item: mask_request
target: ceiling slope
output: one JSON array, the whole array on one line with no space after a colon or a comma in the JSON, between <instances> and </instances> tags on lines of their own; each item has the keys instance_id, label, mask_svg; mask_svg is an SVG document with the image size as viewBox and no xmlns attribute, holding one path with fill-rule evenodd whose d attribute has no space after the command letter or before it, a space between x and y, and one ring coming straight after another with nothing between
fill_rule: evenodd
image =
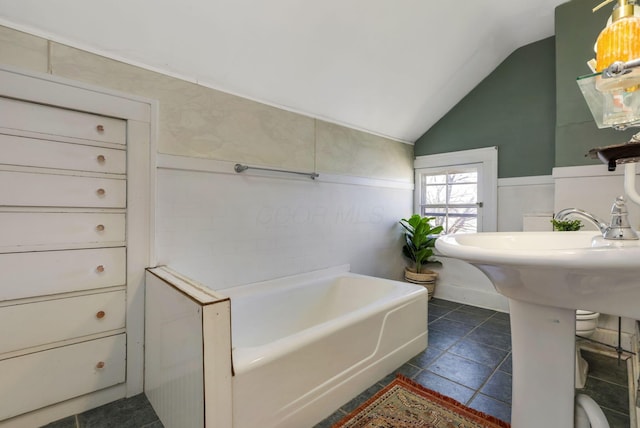
<instances>
[{"instance_id":1,"label":"ceiling slope","mask_svg":"<svg viewBox=\"0 0 640 428\"><path fill-rule=\"evenodd\" d=\"M459 2L424 0L326 0L319 2L284 0L136 0L132 1L78 0L0 0L0 23L70 45L272 105L405 142L414 142L515 49L553 34L554 9L562 0L463 1Z\"/></svg>"}]
</instances>

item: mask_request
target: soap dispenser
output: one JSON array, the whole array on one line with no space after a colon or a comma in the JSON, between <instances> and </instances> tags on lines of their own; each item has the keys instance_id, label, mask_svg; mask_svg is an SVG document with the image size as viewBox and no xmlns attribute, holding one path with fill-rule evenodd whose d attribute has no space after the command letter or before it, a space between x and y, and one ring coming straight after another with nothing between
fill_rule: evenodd
<instances>
[{"instance_id":1,"label":"soap dispenser","mask_svg":"<svg viewBox=\"0 0 640 428\"><path fill-rule=\"evenodd\" d=\"M634 15L635 5L633 0L617 0L611 16L611 23L604 28L599 35L596 42L596 71L601 72L615 62L620 61L626 62L633 59L640 58L640 17ZM614 0L606 0L593 9L594 12Z\"/></svg>"}]
</instances>

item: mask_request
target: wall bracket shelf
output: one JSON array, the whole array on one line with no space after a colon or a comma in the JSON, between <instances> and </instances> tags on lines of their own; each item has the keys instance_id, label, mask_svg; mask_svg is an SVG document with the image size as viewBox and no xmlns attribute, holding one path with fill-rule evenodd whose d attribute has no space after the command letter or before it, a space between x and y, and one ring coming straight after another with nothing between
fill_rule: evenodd
<instances>
[{"instance_id":1,"label":"wall bracket shelf","mask_svg":"<svg viewBox=\"0 0 640 428\"><path fill-rule=\"evenodd\" d=\"M598 159L608 165L608 171L615 171L617 164L631 163L640 161L640 141L636 141L633 139L626 143L607 146L594 148L588 152L588 156L593 159Z\"/></svg>"}]
</instances>

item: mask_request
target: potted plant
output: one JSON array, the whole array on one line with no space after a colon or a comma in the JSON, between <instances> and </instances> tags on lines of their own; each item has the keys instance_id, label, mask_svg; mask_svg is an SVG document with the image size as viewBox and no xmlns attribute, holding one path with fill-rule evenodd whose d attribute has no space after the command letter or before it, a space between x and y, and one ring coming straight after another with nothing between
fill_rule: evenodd
<instances>
[{"instance_id":1,"label":"potted plant","mask_svg":"<svg viewBox=\"0 0 640 428\"><path fill-rule=\"evenodd\" d=\"M404 229L405 244L402 249L403 255L411 262L411 266L405 268L405 280L414 283L422 285L426 287L428 291L428 299L431 300L435 290L435 285L438 273L424 267L429 263L441 263L433 258L433 250L437 236L435 236L443 231L443 226L432 226L431 222L436 217L423 217L417 214L413 214L409 219L401 219L400 222Z\"/></svg>"},{"instance_id":2,"label":"potted plant","mask_svg":"<svg viewBox=\"0 0 640 428\"><path fill-rule=\"evenodd\" d=\"M553 226L553 231L578 231L583 226L580 220L560 220L552 219L551 222Z\"/></svg>"}]
</instances>

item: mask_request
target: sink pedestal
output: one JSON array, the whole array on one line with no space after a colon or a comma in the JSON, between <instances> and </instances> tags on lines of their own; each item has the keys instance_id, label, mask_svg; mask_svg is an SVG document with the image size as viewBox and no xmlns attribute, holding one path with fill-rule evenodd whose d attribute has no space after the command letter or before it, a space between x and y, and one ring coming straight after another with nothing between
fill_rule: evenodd
<instances>
[{"instance_id":1,"label":"sink pedestal","mask_svg":"<svg viewBox=\"0 0 640 428\"><path fill-rule=\"evenodd\" d=\"M538 428L542 427L573 428L574 411L575 341L575 310L552 307L509 299L512 337L513 370L512 393L512 407L511 426L518 428Z\"/></svg>"},{"instance_id":2,"label":"sink pedestal","mask_svg":"<svg viewBox=\"0 0 640 428\"><path fill-rule=\"evenodd\" d=\"M441 236L436 242L437 249L445 256L466 260L486 274L498 292L509 299L511 312L513 365L512 424L513 428L573 428L574 411L575 343L575 307L639 320L640 282L640 240L606 240L590 231L570 232L507 232L456 234Z\"/></svg>"}]
</instances>

